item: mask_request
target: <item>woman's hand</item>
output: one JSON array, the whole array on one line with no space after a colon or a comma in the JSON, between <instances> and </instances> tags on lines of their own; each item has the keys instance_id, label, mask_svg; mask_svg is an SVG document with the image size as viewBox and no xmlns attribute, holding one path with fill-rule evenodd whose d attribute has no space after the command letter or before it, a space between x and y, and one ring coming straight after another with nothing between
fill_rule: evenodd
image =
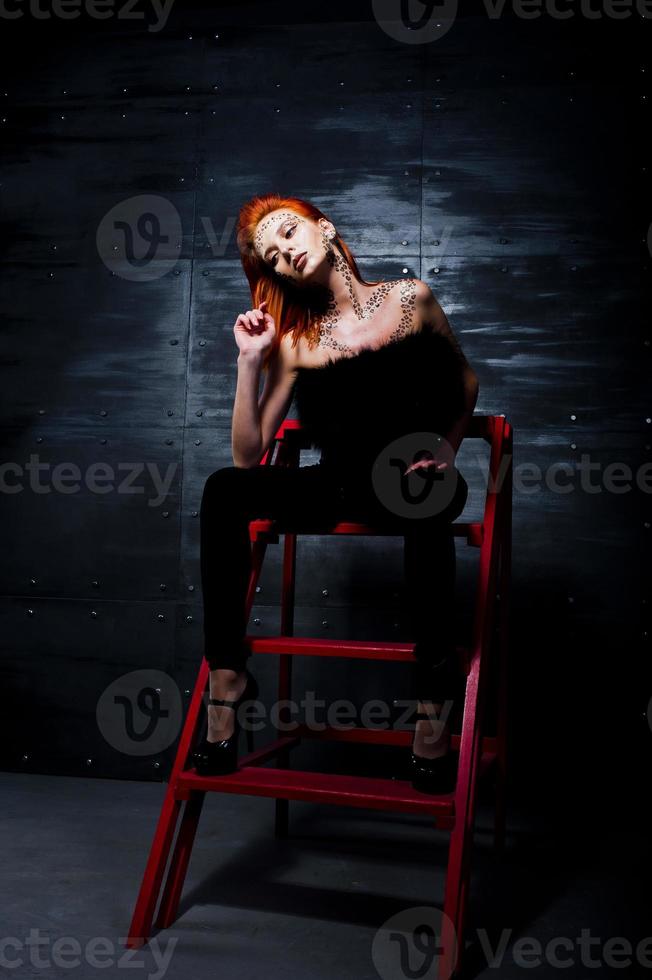
<instances>
[{"instance_id":1,"label":"woman's hand","mask_svg":"<svg viewBox=\"0 0 652 980\"><path fill-rule=\"evenodd\" d=\"M435 454L427 450L427 457L418 460L410 465L405 471L404 476L416 470L422 471L425 473L433 469L437 471L443 471L453 466L455 458L455 453L451 445L444 440Z\"/></svg>"},{"instance_id":2,"label":"woman's hand","mask_svg":"<svg viewBox=\"0 0 652 980\"><path fill-rule=\"evenodd\" d=\"M267 301L262 301L258 307L239 315L234 323L234 334L237 345L241 354L257 353L263 355L272 345L276 331L274 320L267 310Z\"/></svg>"}]
</instances>

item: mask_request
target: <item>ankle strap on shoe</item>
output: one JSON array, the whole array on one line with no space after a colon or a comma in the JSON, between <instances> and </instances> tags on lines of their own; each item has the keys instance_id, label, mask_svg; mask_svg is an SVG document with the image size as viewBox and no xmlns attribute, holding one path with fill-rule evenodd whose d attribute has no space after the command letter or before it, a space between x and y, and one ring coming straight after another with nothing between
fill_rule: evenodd
<instances>
[{"instance_id":1,"label":"ankle strap on shoe","mask_svg":"<svg viewBox=\"0 0 652 980\"><path fill-rule=\"evenodd\" d=\"M221 705L230 707L234 709L237 702L233 700L219 699L209 697L208 702L209 705Z\"/></svg>"}]
</instances>

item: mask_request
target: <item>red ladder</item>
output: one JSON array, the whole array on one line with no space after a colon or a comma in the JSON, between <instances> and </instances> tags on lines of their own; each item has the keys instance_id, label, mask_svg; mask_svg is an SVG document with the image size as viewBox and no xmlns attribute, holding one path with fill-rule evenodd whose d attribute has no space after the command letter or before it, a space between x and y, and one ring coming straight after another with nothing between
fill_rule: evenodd
<instances>
[{"instance_id":1,"label":"red ladder","mask_svg":"<svg viewBox=\"0 0 652 980\"><path fill-rule=\"evenodd\" d=\"M465 438L483 439L490 444L489 476L482 523L453 523L453 533L480 551L471 649L457 648L467 676L461 735L451 734L451 749L460 753L456 791L439 796L417 792L408 781L296 770L289 769L289 752L303 737L409 747L411 731L332 727L316 731L302 724L263 747L240 757L238 772L223 776L201 777L187 765L200 729L201 707L209 679L208 663L203 657L135 907L126 946L135 949L147 943L182 804L183 811L154 926L167 929L175 920L206 791L276 798L275 836L287 836L289 800L297 800L428 815L438 829L450 830L449 848L438 963L438 978L448 978L461 971L470 873L470 860L479 780L492 775L495 795L494 843L497 850L504 846L505 812L508 629L511 567L512 429L504 416L473 416ZM293 636L297 531L282 531L274 520L254 520L249 524L252 544L252 571L247 596L247 612L251 610L268 542L278 543L280 533L284 534L280 636L248 636L252 653L279 655L278 699L291 698L291 657L296 655L398 661L412 661L413 643L356 641ZM307 446L299 421L284 420L261 463L268 466L277 445L276 465L299 465L299 452ZM324 534L388 535L387 529L343 521ZM495 680L496 734L482 735L490 681ZM278 768L262 767L271 758L278 758Z\"/></svg>"}]
</instances>

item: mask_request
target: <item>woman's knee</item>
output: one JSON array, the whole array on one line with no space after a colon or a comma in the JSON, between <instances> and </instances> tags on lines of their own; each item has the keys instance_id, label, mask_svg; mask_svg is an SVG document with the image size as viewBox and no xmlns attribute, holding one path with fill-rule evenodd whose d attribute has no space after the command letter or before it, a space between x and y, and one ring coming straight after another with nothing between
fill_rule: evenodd
<instances>
[{"instance_id":1,"label":"woman's knee","mask_svg":"<svg viewBox=\"0 0 652 980\"><path fill-rule=\"evenodd\" d=\"M218 496L220 497L233 495L240 480L240 476L242 469L235 466L224 466L213 472L206 479L203 490L203 498Z\"/></svg>"}]
</instances>

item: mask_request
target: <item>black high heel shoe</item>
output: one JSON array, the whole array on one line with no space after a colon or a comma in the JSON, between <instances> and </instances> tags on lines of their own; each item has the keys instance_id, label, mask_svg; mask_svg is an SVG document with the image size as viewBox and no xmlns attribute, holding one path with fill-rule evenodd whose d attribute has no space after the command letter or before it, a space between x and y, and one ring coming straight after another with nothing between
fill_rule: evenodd
<instances>
[{"instance_id":1,"label":"black high heel shoe","mask_svg":"<svg viewBox=\"0 0 652 980\"><path fill-rule=\"evenodd\" d=\"M420 792L438 795L450 793L455 790L457 778L459 756L449 748L446 754L432 759L419 756L412 750L409 762L409 774L412 787ZM424 720L429 720L431 716L424 712L416 712L415 721Z\"/></svg>"},{"instance_id":2,"label":"black high heel shoe","mask_svg":"<svg viewBox=\"0 0 652 980\"><path fill-rule=\"evenodd\" d=\"M247 678L245 687L239 698L235 700L208 698L208 705L221 705L230 707L235 713L233 734L229 737L215 742L209 742L206 737L193 754L192 758L197 774L205 776L229 774L238 770L237 758L238 740L241 728L237 713L239 707L242 702L258 698L259 688L257 681L245 667ZM248 729L246 733L248 750L253 752L253 733Z\"/></svg>"}]
</instances>

